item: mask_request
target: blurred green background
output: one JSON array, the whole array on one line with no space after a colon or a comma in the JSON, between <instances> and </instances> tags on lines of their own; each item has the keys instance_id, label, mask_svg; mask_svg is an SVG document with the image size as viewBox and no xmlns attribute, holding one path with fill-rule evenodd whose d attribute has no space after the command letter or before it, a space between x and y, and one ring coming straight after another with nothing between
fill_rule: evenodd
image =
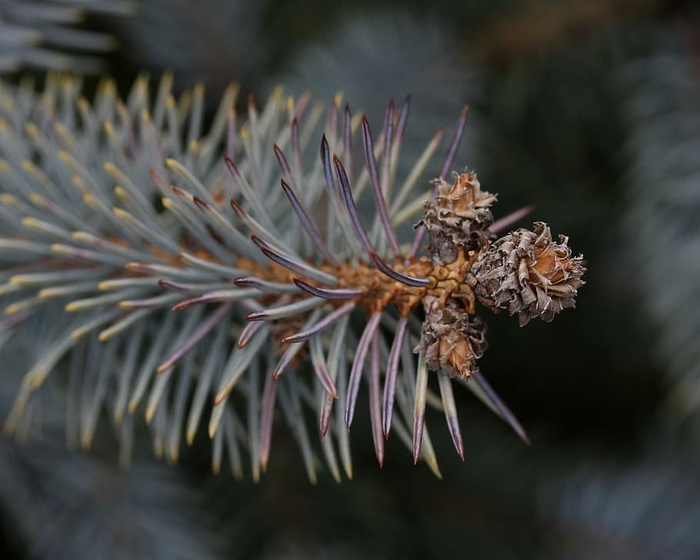
<instances>
[{"instance_id":1,"label":"blurred green background","mask_svg":"<svg viewBox=\"0 0 700 560\"><path fill-rule=\"evenodd\" d=\"M554 233L568 234L574 253L584 253L589 269L574 311L566 311L551 324L534 322L521 330L509 316L488 316L490 349L480 364L485 374L531 434L529 448L466 391L458 393L467 459L460 462L438 412L429 417L443 476L439 481L422 464L415 467L397 437L389 441L384 468L376 467L367 415L360 415L352 432L355 478L337 485L323 472L317 486L309 485L299 453L282 426L275 434L270 470L259 484L210 474L208 451L193 448L176 468L153 463L148 446L136 454L131 471L120 472L108 433L90 456L64 452L59 439L20 446L6 439L0 443L0 518L4 537L0 558L284 558L564 558L579 559L700 558L700 76L700 6L689 0L558 0L430 1L363 0L347 3L318 1L137 0L133 2L63 2L87 9L82 21L60 23L62 29L89 31L103 38L95 48L55 39L27 9L63 3L0 0L0 69L9 82L56 67L89 73L87 88L101 75L114 76L124 94L138 74L174 71L178 89L204 82L212 108L228 82L240 81L244 92L264 97L279 83L293 95L309 91L325 102L340 90L353 108L379 120L389 99L413 95L406 150L412 154L436 128L453 125L464 105L470 106L467 136L455 163L477 170L483 189L498 193L497 217L528 204L537 208L527 220L546 220ZM15 27L37 29L31 49L9 39ZM35 49L62 54L56 61Z\"/></svg>"}]
</instances>

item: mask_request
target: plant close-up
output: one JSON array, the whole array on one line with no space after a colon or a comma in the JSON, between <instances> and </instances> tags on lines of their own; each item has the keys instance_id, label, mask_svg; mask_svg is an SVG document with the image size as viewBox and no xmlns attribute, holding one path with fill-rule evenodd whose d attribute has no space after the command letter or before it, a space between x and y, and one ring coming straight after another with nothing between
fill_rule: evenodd
<instances>
[{"instance_id":1,"label":"plant close-up","mask_svg":"<svg viewBox=\"0 0 700 560\"><path fill-rule=\"evenodd\" d=\"M46 70L79 72L83 74L99 74L105 67L98 56L117 49L117 41L109 34L80 28L80 23L92 16L112 17L119 18L136 12L136 5L128 0L71 0L37 1L3 0L0 4L0 75L26 67Z\"/></svg>"},{"instance_id":2,"label":"plant close-up","mask_svg":"<svg viewBox=\"0 0 700 560\"><path fill-rule=\"evenodd\" d=\"M487 558L493 560L698 558L700 403L698 231L700 112L700 13L693 3L664 0L359 1L338 3L309 0L0 0L0 558L11 560L183 559L223 560Z\"/></svg>"},{"instance_id":3,"label":"plant close-up","mask_svg":"<svg viewBox=\"0 0 700 560\"><path fill-rule=\"evenodd\" d=\"M537 222L533 231L518 229L498 238L497 233L529 212L526 208L495 222L490 208L497 197L481 189L475 172L449 173L466 123L466 110L461 113L433 182L427 180L445 131L436 132L406 176L397 176L403 132L408 123L409 98L397 108L390 102L379 133L337 97L327 110L307 97L291 100L277 90L260 110L251 97L242 116L236 112L236 89L228 89L208 130L203 132L202 88L176 98L164 77L151 104L146 80L139 81L124 102L117 97L113 83L102 82L92 104L83 97L77 80L55 75L39 95L26 84L2 91L2 261L5 350L41 329L42 343L22 380L19 395L4 428L11 433L26 433L38 419L46 385L52 385L68 399L72 437L88 449L102 411L108 412L127 447L135 421L124 417L143 412L153 431L157 451L176 462L184 440L191 444L208 410L208 436L220 440L235 471L240 475L241 447L249 450L254 478L267 468L276 414L279 408L300 448L310 479L316 480L314 432L320 432L323 452L332 475L339 478L338 456L347 476L352 476L349 436L361 384L367 383L374 450L381 466L385 441L393 430L408 443L416 463L422 456L437 474L437 460L424 422L427 402L443 410L458 455L465 457L452 384L455 379L473 390L527 441L524 430L485 379L476 362L486 348L485 323L477 314L477 305L518 315L521 326L537 316L549 322L562 309L572 307L585 269L562 236L556 243L545 223ZM375 208L370 220L362 216L357 206L369 196ZM401 241L396 229L415 222L408 239ZM317 413L317 429L304 420L308 409ZM430 377L437 377L438 396L430 391Z\"/></svg>"}]
</instances>

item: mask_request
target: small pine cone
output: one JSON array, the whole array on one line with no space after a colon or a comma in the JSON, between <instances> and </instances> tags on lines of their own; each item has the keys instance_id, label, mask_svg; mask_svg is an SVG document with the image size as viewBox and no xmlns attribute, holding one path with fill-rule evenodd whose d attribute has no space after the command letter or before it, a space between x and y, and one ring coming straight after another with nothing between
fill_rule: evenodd
<instances>
[{"instance_id":1,"label":"small pine cone","mask_svg":"<svg viewBox=\"0 0 700 560\"><path fill-rule=\"evenodd\" d=\"M574 307L577 291L584 283L581 278L585 271L582 256L572 257L567 237L559 236L559 243L553 243L549 227L543 222L536 222L534 232L519 229L495 241L489 248L478 255L471 269L468 280L480 302L494 310L507 310L511 315L518 312L520 325L524 327L532 318L539 317L548 322L563 309Z\"/></svg>"},{"instance_id":2,"label":"small pine cone","mask_svg":"<svg viewBox=\"0 0 700 560\"><path fill-rule=\"evenodd\" d=\"M429 311L423 323L421 341L414 351L424 351L429 369L436 371L441 369L453 377L468 378L476 368L476 360L482 356L488 345L485 336L486 329L481 319L477 317L472 318L464 311L455 305L449 305L445 307L439 307Z\"/></svg>"},{"instance_id":3,"label":"small pine cone","mask_svg":"<svg viewBox=\"0 0 700 560\"><path fill-rule=\"evenodd\" d=\"M475 173L465 172L456 176L452 185L441 179L436 180L439 191L433 200L424 203L424 216L417 225L424 225L430 237L428 251L435 262L445 265L455 261L458 257L458 248L462 247L467 251L480 249L493 235L487 230L493 222L493 216L490 210L491 204L496 200L496 196L480 189L480 185Z\"/></svg>"}]
</instances>

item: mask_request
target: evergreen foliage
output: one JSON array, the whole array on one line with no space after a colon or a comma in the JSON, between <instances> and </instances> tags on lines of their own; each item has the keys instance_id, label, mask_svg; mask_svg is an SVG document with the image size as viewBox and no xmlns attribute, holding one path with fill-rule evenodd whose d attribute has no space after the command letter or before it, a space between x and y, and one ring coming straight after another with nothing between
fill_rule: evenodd
<instances>
[{"instance_id":1,"label":"evergreen foliage","mask_svg":"<svg viewBox=\"0 0 700 560\"><path fill-rule=\"evenodd\" d=\"M0 409L13 431L0 442L0 512L5 540L0 557L380 558L698 558L697 455L699 438L697 228L699 119L698 12L691 3L651 0L449 2L359 0L350 6L316 0L270 0L249 8L238 2L155 0L107 3L101 0L0 1L0 58L1 74L0 180L3 244L0 267L4 316L0 318ZM260 264L289 245L305 259L319 251L279 186L282 177L295 195L306 191L284 176L284 162L296 180L297 169L324 177L318 149L330 113L337 109L340 131L346 100L353 115L367 114L381 173L386 106L393 97L395 118L411 93L410 117L395 164L394 194L427 145L436 152L404 204L407 216L398 231L402 249L410 241L430 179L438 176L462 106L470 104L465 135L450 170L477 169L483 190L500 193L495 218L534 205L529 221L547 220L553 233L566 232L588 268L575 311L566 310L552 325L484 313L489 344L478 367L527 428L532 446L525 445L457 383L452 394L463 432L464 464L455 455L435 376L430 379L425 417L442 479L406 458L413 420L403 409L416 403L407 392L396 410L399 426L385 444L383 469L377 469L377 424L368 413L371 401L361 383L351 435L353 480L336 484L334 474L341 475L345 408L336 402L330 430L336 465L319 438L319 399L326 389L311 367L280 377L273 449L266 476L251 482L261 471L259 430L246 406L255 390L263 398L264 376L248 369L231 392L218 437L206 437L219 380L244 321L244 312L215 315L224 302L172 311L171 305L199 295L135 283L98 293L99 269L111 275L137 252L155 264L186 246L193 258L209 253L230 268L241 251ZM245 178L262 176L264 208L280 209L269 221L285 233L256 245L247 240L261 214L243 199L240 212L226 205L226 222L240 228L246 241L231 248L232 233L193 204L196 178L210 195L239 189L220 156L230 148L231 102L236 108L233 152ZM111 316L71 350L59 344L87 318L115 308L114 302L67 314L65 304L99 295L132 302L164 297L109 344L97 343L97 336L120 318ZM132 414L128 413L141 365L150 355L155 368L200 325L216 325L164 377L146 376ZM98 262L88 277L70 278L70 267L54 266L42 285L25 278L56 259L51 243L91 252ZM385 235L380 264L397 272L366 172L357 208L373 244ZM112 211L113 205L129 213L166 245L157 255ZM365 162L360 117L356 117L353 165L347 165L353 196ZM52 352L56 362L39 390L33 392L21 379ZM368 263L351 216L343 210L348 255ZM347 351L358 346L368 317L356 309L347 321ZM270 150L253 155L251 137L239 134L243 125L268 143L279 142L283 159ZM398 316L389 313L378 328L387 358ZM40 73L44 69L115 78L83 82ZM295 161L290 122L299 114L300 165ZM100 246L77 229L111 241L125 235L133 244ZM261 369L278 361L271 346L260 344ZM451 255L437 234L427 255ZM423 315L417 312L409 333L416 345ZM150 196L136 201L132 185L148 185ZM447 124L442 145L431 148L434 131ZM9 245L37 251L22 259ZM149 424L142 421L150 401L156 403ZM463 323L465 333L484 334L475 324ZM164 164L150 175L155 151ZM33 70L38 85L15 70ZM56 287L55 300L35 297ZM240 79L242 95L225 88ZM171 286L202 281L170 278ZM469 224L470 240L482 238ZM253 114L246 93L255 93Z\"/></svg>"}]
</instances>

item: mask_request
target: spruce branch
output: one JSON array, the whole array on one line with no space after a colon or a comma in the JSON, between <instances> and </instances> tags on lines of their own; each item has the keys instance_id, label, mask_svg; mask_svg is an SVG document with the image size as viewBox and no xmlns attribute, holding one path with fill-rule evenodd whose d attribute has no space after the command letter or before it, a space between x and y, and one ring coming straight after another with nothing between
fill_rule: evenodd
<instances>
[{"instance_id":1,"label":"spruce branch","mask_svg":"<svg viewBox=\"0 0 700 560\"><path fill-rule=\"evenodd\" d=\"M580 461L578 467L564 476L555 476L541 487L540 510L543 518L552 520L543 558L585 559L589 558L610 559L666 558L691 559L700 554L700 538L696 529L700 519L700 486L697 479L698 459L697 454L676 442L671 437L661 441L650 441L645 446L644 453L633 463L588 457Z\"/></svg>"},{"instance_id":2,"label":"spruce branch","mask_svg":"<svg viewBox=\"0 0 700 560\"><path fill-rule=\"evenodd\" d=\"M23 86L0 89L0 214L0 287L7 340L0 356L42 333L36 359L23 376L18 397L4 426L7 432L21 433L38 421L39 403L47 385L65 385L70 435L85 449L91 445L100 413L105 409L125 442L134 441L132 415L143 413L152 431L156 453L176 463L183 439L190 445L204 426L211 438L214 470L229 462L235 476L241 476L243 449L248 450L253 478L257 479L270 462L274 423L283 417L299 447L309 478L314 482L319 460L307 416L317 414L323 454L333 477L352 476L349 430L356 415L363 379L368 384L373 443L379 464L383 464L385 440L393 430L436 473L440 472L425 421L427 404L443 410L457 453L464 455L452 380L465 383L527 441L523 428L491 388L475 362L486 347L476 304L547 321L573 303L584 269L580 257L573 257L564 238L555 244L545 224L536 224L535 233L518 230L497 240L489 207L496 197L480 190L474 172L457 173L447 182L465 126L466 110L461 114L431 186L427 170L442 132L429 141L424 154L402 171L400 151L410 103L389 104L379 132L336 97L328 110L311 104L308 97L286 99L278 89L260 109L251 97L244 119L235 111L237 88L228 88L207 131L204 127L204 92L201 86L177 99L171 93L172 77L164 77L152 102L146 79L138 80L126 100L120 100L111 81L102 82L93 104L82 97L79 82L54 75L40 96ZM426 211L408 240L396 231L425 205ZM376 210L369 216L359 210L367 198ZM430 388L437 376L439 396Z\"/></svg>"},{"instance_id":3,"label":"spruce branch","mask_svg":"<svg viewBox=\"0 0 700 560\"><path fill-rule=\"evenodd\" d=\"M211 560L222 558L223 541L217 534L199 494L182 471L174 470L159 462L139 462L127 471L122 471L108 459L70 452L63 447L54 433L53 437L21 446L6 441L0 442L0 504L17 522L18 533L15 537L27 550L27 557L38 560L142 559L163 558L184 559L197 558Z\"/></svg>"},{"instance_id":4,"label":"spruce branch","mask_svg":"<svg viewBox=\"0 0 700 560\"><path fill-rule=\"evenodd\" d=\"M113 36L79 27L80 23L89 15L123 16L133 14L136 10L136 3L129 0L58 0L50 1L42 0L30 2L19 0L1 0L0 5L0 74L16 71L23 68L96 74L102 70L102 63L97 55L111 51L117 46Z\"/></svg>"},{"instance_id":5,"label":"spruce branch","mask_svg":"<svg viewBox=\"0 0 700 560\"><path fill-rule=\"evenodd\" d=\"M644 309L658 329L656 352L674 386L671 411L676 418L683 418L700 412L700 350L696 343L700 330L700 291L697 284L700 229L697 217L700 206L700 161L697 157L700 140L700 82L697 71L697 55L690 44L674 31L653 38L658 47L653 54L636 61L628 67L626 85L629 89L627 113L632 132L627 148L630 159L628 209L624 223L639 281Z\"/></svg>"},{"instance_id":6,"label":"spruce branch","mask_svg":"<svg viewBox=\"0 0 700 560\"><path fill-rule=\"evenodd\" d=\"M434 16L414 13L409 7L382 8L376 11L345 13L324 30L320 40L301 46L292 53L283 73L274 77L274 84L280 82L296 96L311 91L322 99L330 99L339 91L357 107L361 108L371 122L379 122L385 116L387 99L399 99L409 93L411 97L410 125L402 133L402 157L399 162L403 172L423 153L425 135L450 123L463 107L464 101L475 97L480 76L479 71L460 56L454 29ZM464 140L470 151L480 131L478 113L471 113Z\"/></svg>"}]
</instances>

